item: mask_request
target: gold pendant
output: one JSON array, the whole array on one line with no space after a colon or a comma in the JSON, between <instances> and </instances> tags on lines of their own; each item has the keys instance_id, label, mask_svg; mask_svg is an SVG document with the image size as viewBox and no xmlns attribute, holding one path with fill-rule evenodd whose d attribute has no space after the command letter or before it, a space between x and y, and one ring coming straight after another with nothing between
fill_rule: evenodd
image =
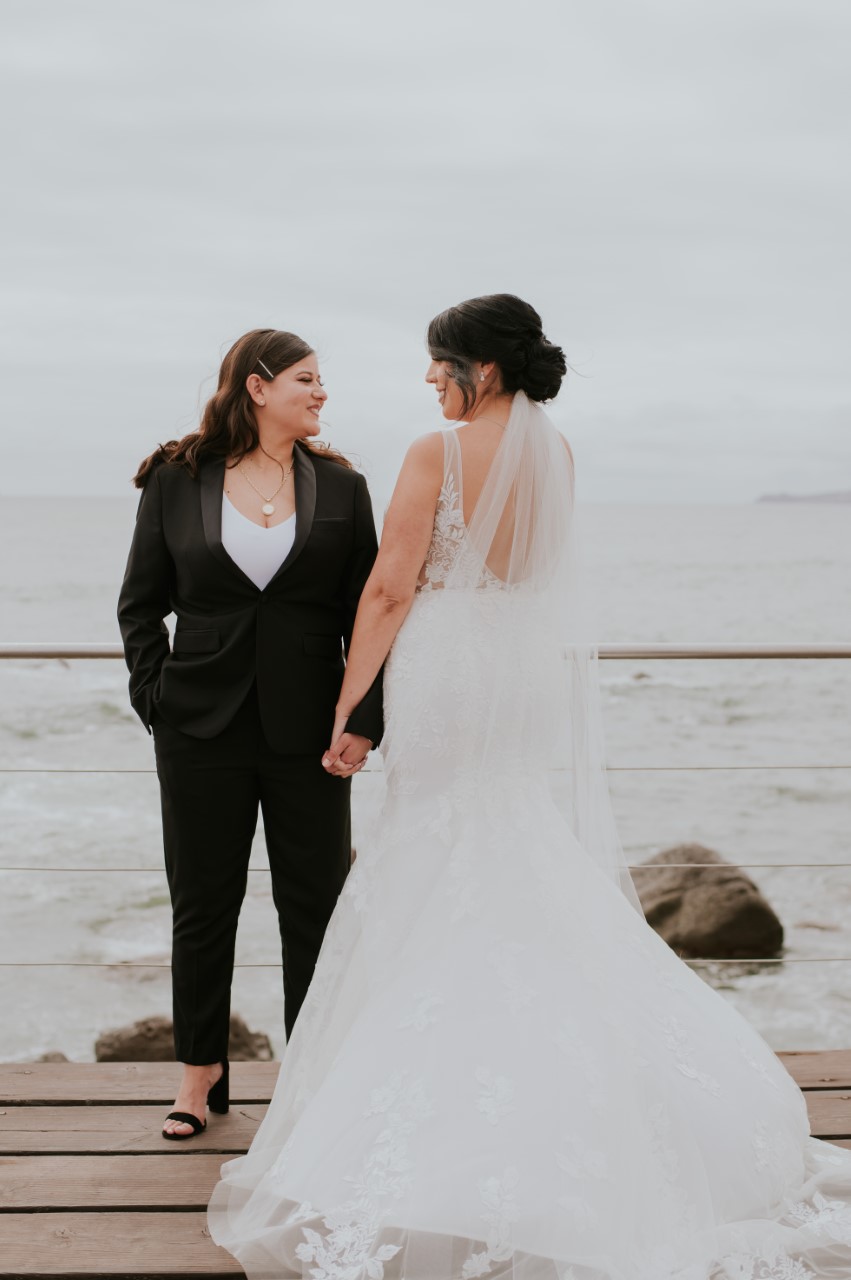
<instances>
[{"instance_id":1,"label":"gold pendant","mask_svg":"<svg viewBox=\"0 0 851 1280\"><path fill-rule=\"evenodd\" d=\"M262 513L268 517L273 515L275 511L275 506L270 502L266 502L262 507Z\"/></svg>"}]
</instances>

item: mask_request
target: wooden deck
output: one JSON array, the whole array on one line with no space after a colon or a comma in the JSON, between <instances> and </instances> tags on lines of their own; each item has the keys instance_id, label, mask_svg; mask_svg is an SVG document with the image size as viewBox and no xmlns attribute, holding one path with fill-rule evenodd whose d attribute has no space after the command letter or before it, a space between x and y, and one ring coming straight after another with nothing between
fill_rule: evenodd
<instances>
[{"instance_id":1,"label":"wooden deck","mask_svg":"<svg viewBox=\"0 0 851 1280\"><path fill-rule=\"evenodd\" d=\"M170 1280L180 1277L242 1275L239 1265L213 1244L206 1230L205 1206L223 1160L245 1151L270 1099L278 1064L234 1063L231 1076L231 1111L226 1117L211 1116L206 1133L189 1142L167 1144L158 1136L163 1115L173 1102L180 1068L175 1064L64 1064L0 1064L0 1280L22 1277L153 1277ZM814 1134L851 1148L851 1050L779 1055L805 1093Z\"/></svg>"}]
</instances>

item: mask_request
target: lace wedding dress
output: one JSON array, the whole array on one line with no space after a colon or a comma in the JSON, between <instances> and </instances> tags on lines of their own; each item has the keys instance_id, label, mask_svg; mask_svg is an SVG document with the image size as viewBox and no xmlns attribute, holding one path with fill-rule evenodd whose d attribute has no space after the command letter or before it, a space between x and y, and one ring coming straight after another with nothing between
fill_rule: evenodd
<instances>
[{"instance_id":1,"label":"lace wedding dress","mask_svg":"<svg viewBox=\"0 0 851 1280\"><path fill-rule=\"evenodd\" d=\"M459 436L445 432L445 478L420 589L386 663L386 799L376 835L360 851L329 928L312 985L286 1053L274 1099L247 1156L225 1165L210 1206L211 1234L255 1277L367 1280L799 1280L851 1277L851 1154L810 1138L803 1097L769 1048L729 1004L673 955L636 910L608 806L591 657L582 647L571 569L572 468L568 452L548 418L520 394L474 513L465 523Z\"/></svg>"}]
</instances>

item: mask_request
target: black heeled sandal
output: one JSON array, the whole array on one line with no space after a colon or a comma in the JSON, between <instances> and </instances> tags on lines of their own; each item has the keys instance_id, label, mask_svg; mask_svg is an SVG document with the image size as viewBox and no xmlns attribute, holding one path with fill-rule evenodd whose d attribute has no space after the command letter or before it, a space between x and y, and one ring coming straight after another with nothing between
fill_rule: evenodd
<instances>
[{"instance_id":1,"label":"black heeled sandal","mask_svg":"<svg viewBox=\"0 0 851 1280\"><path fill-rule=\"evenodd\" d=\"M229 1062L226 1058L222 1063L222 1074L218 1081L212 1086L208 1093L207 1104L211 1112L218 1114L227 1114L229 1110Z\"/></svg>"},{"instance_id":2,"label":"black heeled sandal","mask_svg":"<svg viewBox=\"0 0 851 1280\"><path fill-rule=\"evenodd\" d=\"M207 1106L211 1112L218 1114L227 1114L229 1110L229 1063L226 1058L222 1064L223 1069L221 1077L208 1091ZM193 1132L189 1134L162 1131L162 1137L167 1140L187 1140L206 1130L207 1124L206 1119L202 1121L191 1112L173 1111L166 1116L166 1120L175 1120L182 1124L190 1126Z\"/></svg>"},{"instance_id":3,"label":"black heeled sandal","mask_svg":"<svg viewBox=\"0 0 851 1280\"><path fill-rule=\"evenodd\" d=\"M162 1130L162 1137L167 1140L173 1140L180 1141L189 1139L204 1131L207 1127L206 1120L202 1121L192 1113L177 1111L172 1111L166 1116L166 1120L174 1120L192 1127L193 1133L185 1134Z\"/></svg>"}]
</instances>

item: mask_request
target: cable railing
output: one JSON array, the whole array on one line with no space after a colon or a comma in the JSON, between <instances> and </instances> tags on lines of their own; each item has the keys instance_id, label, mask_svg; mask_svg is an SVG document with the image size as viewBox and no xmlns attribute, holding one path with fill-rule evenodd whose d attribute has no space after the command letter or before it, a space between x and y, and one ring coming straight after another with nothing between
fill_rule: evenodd
<instances>
[{"instance_id":1,"label":"cable railing","mask_svg":"<svg viewBox=\"0 0 851 1280\"><path fill-rule=\"evenodd\" d=\"M785 645L693 644L654 643L650 644L602 644L597 647L599 658L606 660L661 659L693 660L698 659L851 659L851 642ZM0 659L123 659L123 650L120 644L80 642L58 644L50 642L33 642L11 643L0 643Z\"/></svg>"},{"instance_id":2,"label":"cable railing","mask_svg":"<svg viewBox=\"0 0 851 1280\"><path fill-rule=\"evenodd\" d=\"M603 661L710 660L851 660L851 643L838 642L786 645L702 644L601 644L596 651ZM0 660L121 660L124 656L121 644L83 642L79 643L23 642L0 644ZM805 763L761 764L634 765L608 766L608 773L733 772L788 771L851 771L851 762ZM689 965L726 965L751 966L795 964L851 963L851 955L832 956L726 957L682 957ZM850 862L788 863L677 863L649 864L664 870L685 869L697 870L850 869ZM113 867L0 865L0 873L51 874L160 874L160 865ZM166 962L112 961L56 961L0 961L0 968L25 968L170 969ZM36 767L0 767L0 773L12 774L111 775L155 774L154 768L62 768ZM280 969L280 962L238 962L235 969ZM269 867L249 867L249 873L269 874ZM631 864L630 871L645 870L648 864ZM367 769L362 772L381 772Z\"/></svg>"}]
</instances>

